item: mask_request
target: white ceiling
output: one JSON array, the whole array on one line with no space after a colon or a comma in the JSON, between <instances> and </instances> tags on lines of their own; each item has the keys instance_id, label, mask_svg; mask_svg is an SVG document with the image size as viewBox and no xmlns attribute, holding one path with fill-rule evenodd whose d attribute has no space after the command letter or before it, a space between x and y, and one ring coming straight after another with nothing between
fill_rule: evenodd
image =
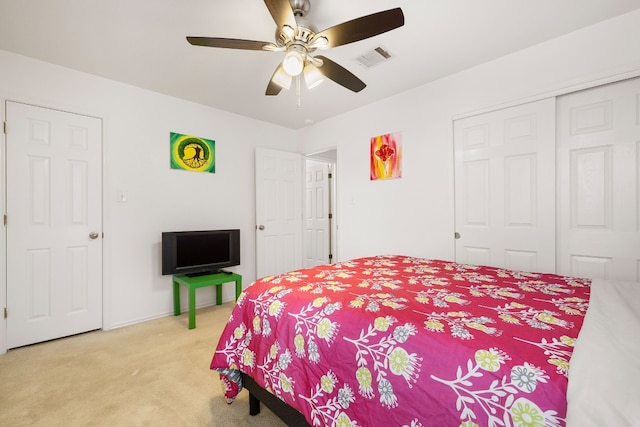
<instances>
[{"instance_id":1,"label":"white ceiling","mask_svg":"<svg viewBox=\"0 0 640 427\"><path fill-rule=\"evenodd\" d=\"M639 8L639 0L311 0L311 11L307 17L321 30L361 16L401 6L405 16L405 26L369 39L327 50L323 54L354 73L368 85L362 92L354 93L328 80L309 92L302 83L300 108L296 106L295 86L273 98L264 95L269 79L282 58L283 53L209 48L189 45L184 36L224 37L273 42L276 26L262 0L0 0L0 48L9 51L290 128L297 129L442 77ZM391 53L392 59L367 70L355 59L380 45Z\"/></svg>"}]
</instances>

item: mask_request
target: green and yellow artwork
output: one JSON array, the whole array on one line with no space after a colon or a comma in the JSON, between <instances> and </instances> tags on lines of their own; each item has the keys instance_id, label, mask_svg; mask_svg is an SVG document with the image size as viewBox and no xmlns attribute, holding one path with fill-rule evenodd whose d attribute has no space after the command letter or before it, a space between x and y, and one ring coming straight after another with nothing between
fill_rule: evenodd
<instances>
[{"instance_id":1,"label":"green and yellow artwork","mask_svg":"<svg viewBox=\"0 0 640 427\"><path fill-rule=\"evenodd\" d=\"M194 136L171 132L170 137L170 163L172 169L179 169L191 171L215 173L215 141Z\"/></svg>"}]
</instances>

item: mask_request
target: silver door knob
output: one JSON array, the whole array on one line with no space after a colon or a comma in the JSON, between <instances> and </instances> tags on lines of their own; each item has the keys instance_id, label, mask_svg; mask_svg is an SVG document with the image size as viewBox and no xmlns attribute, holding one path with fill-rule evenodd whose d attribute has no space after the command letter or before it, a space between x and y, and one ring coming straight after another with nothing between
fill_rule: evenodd
<instances>
[{"instance_id":1,"label":"silver door knob","mask_svg":"<svg viewBox=\"0 0 640 427\"><path fill-rule=\"evenodd\" d=\"M89 238L92 239L97 239L99 236L99 234L95 232L91 232L89 235Z\"/></svg>"},{"instance_id":2,"label":"silver door knob","mask_svg":"<svg viewBox=\"0 0 640 427\"><path fill-rule=\"evenodd\" d=\"M265 229L264 225L259 225L258 228L260 230L264 230Z\"/></svg>"}]
</instances>

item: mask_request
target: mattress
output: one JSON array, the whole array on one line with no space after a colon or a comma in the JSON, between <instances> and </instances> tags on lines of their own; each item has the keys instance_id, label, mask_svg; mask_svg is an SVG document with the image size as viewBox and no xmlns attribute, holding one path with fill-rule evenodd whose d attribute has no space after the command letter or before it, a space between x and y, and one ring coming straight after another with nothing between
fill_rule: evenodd
<instances>
[{"instance_id":1,"label":"mattress","mask_svg":"<svg viewBox=\"0 0 640 427\"><path fill-rule=\"evenodd\" d=\"M567 426L593 427L610 426L623 427L640 426L640 283L635 283L616 281L594 280L592 284L590 304L570 362L569 377Z\"/></svg>"}]
</instances>

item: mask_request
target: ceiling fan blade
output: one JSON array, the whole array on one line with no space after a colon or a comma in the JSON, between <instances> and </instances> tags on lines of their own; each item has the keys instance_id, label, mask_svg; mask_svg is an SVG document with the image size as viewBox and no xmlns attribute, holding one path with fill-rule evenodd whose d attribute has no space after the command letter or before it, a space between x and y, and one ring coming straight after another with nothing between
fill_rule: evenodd
<instances>
[{"instance_id":1,"label":"ceiling fan blade","mask_svg":"<svg viewBox=\"0 0 640 427\"><path fill-rule=\"evenodd\" d=\"M358 92L365 88L366 84L348 70L324 56L318 55L314 57L323 61L323 65L317 68L323 75L346 88L351 90L354 92Z\"/></svg>"},{"instance_id":2,"label":"ceiling fan blade","mask_svg":"<svg viewBox=\"0 0 640 427\"><path fill-rule=\"evenodd\" d=\"M237 39L206 37L186 37L187 41L192 45L201 46L221 48L252 50L269 50L264 47L266 46L272 46L273 43L257 41Z\"/></svg>"},{"instance_id":3,"label":"ceiling fan blade","mask_svg":"<svg viewBox=\"0 0 640 427\"><path fill-rule=\"evenodd\" d=\"M372 37L397 28L404 25L404 15L401 8L395 8L354 19L337 25L324 30L316 34L315 38L321 37L325 37L328 41L327 47L334 47L343 45Z\"/></svg>"},{"instance_id":4,"label":"ceiling fan blade","mask_svg":"<svg viewBox=\"0 0 640 427\"><path fill-rule=\"evenodd\" d=\"M297 27L296 20L289 0L264 0L265 4L278 27L281 28L286 25L290 26L294 31Z\"/></svg>"},{"instance_id":5,"label":"ceiling fan blade","mask_svg":"<svg viewBox=\"0 0 640 427\"><path fill-rule=\"evenodd\" d=\"M269 83L266 90L265 95L270 96L274 96L279 94L283 87L280 84L276 83L277 76L281 73L285 73L284 72L283 68L281 63L276 69L273 74Z\"/></svg>"}]
</instances>

